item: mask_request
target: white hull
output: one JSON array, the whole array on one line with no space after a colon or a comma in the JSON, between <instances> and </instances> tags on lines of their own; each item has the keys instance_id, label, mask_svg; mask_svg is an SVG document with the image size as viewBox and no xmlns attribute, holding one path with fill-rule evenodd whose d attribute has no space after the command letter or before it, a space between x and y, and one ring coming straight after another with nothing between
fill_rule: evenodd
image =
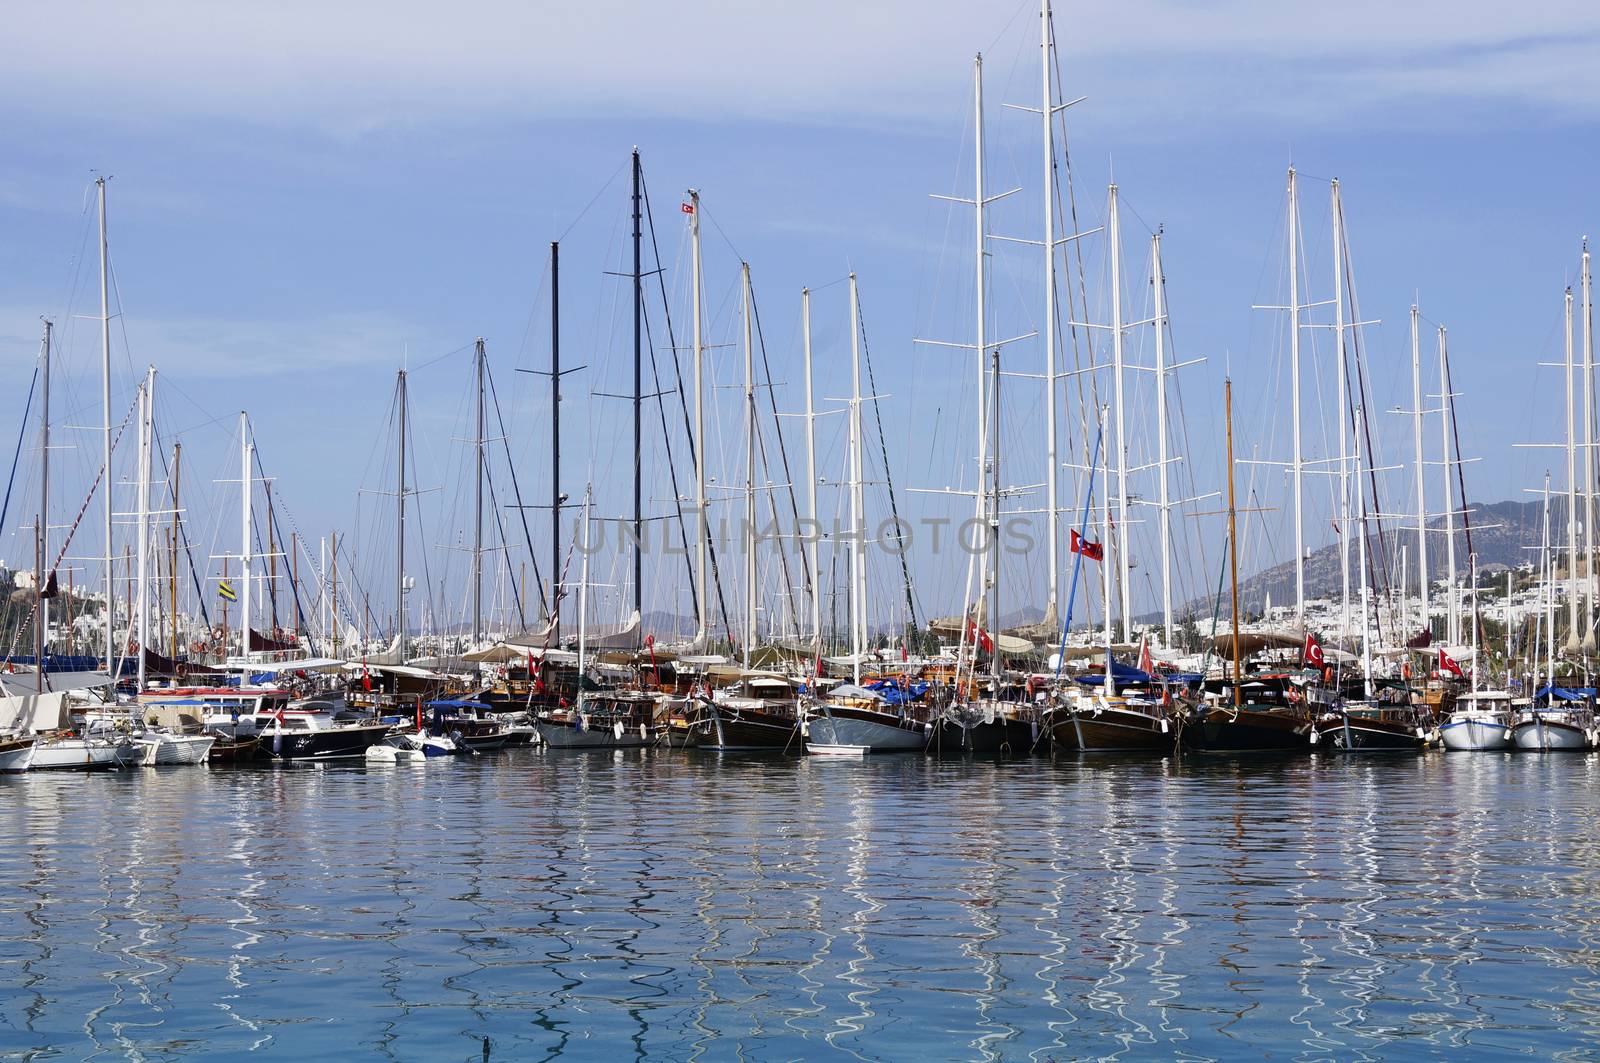
<instances>
[{"instance_id":1,"label":"white hull","mask_svg":"<svg viewBox=\"0 0 1600 1063\"><path fill-rule=\"evenodd\" d=\"M89 770L106 769L136 764L142 753L140 747L130 742L117 742L101 739L66 738L52 741L42 741L35 746L32 770Z\"/></svg>"},{"instance_id":2,"label":"white hull","mask_svg":"<svg viewBox=\"0 0 1600 1063\"><path fill-rule=\"evenodd\" d=\"M1513 729L1513 739L1518 750L1539 752L1566 751L1586 751L1594 747L1588 735L1581 727L1568 723L1548 721L1524 721L1517 723Z\"/></svg>"},{"instance_id":3,"label":"white hull","mask_svg":"<svg viewBox=\"0 0 1600 1063\"><path fill-rule=\"evenodd\" d=\"M0 773L18 773L28 771L33 763L36 745L29 745L22 748L0 753Z\"/></svg>"},{"instance_id":4,"label":"white hull","mask_svg":"<svg viewBox=\"0 0 1600 1063\"><path fill-rule=\"evenodd\" d=\"M1452 720L1440 726L1439 731L1441 742L1446 749L1452 751L1506 751L1515 748L1509 725L1505 720L1481 719Z\"/></svg>"},{"instance_id":5,"label":"white hull","mask_svg":"<svg viewBox=\"0 0 1600 1063\"><path fill-rule=\"evenodd\" d=\"M206 764L211 747L216 741L214 736L195 735L147 734L135 739L143 754L140 763L146 766L181 765Z\"/></svg>"},{"instance_id":6,"label":"white hull","mask_svg":"<svg viewBox=\"0 0 1600 1063\"><path fill-rule=\"evenodd\" d=\"M809 718L807 729L807 748L810 753L829 756L863 756L870 753L921 752L926 744L926 736L920 729L914 730L889 724L819 714Z\"/></svg>"}]
</instances>

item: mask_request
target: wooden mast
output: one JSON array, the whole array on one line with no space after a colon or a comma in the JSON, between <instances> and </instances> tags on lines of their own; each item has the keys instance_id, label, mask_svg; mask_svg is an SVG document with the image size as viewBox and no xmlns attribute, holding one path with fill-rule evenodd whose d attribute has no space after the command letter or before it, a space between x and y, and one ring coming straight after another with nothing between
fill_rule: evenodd
<instances>
[{"instance_id":1,"label":"wooden mast","mask_svg":"<svg viewBox=\"0 0 1600 1063\"><path fill-rule=\"evenodd\" d=\"M1228 488L1228 536L1230 564L1233 677L1233 700L1236 709L1242 707L1241 660L1239 641L1239 609L1233 435L1231 391L1231 379L1225 379L1225 406Z\"/></svg>"}]
</instances>

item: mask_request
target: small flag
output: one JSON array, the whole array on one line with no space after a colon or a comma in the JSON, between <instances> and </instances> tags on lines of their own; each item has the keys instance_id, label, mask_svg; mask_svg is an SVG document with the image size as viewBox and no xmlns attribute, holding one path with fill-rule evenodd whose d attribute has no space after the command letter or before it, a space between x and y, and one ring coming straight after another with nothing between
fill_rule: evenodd
<instances>
[{"instance_id":1,"label":"small flag","mask_svg":"<svg viewBox=\"0 0 1600 1063\"><path fill-rule=\"evenodd\" d=\"M1085 557L1096 561L1103 561L1103 546L1099 543L1089 541L1074 529L1070 533L1070 552L1081 554Z\"/></svg>"},{"instance_id":2,"label":"small flag","mask_svg":"<svg viewBox=\"0 0 1600 1063\"><path fill-rule=\"evenodd\" d=\"M1325 655L1320 644L1313 635L1307 632L1303 653L1304 664L1320 667L1325 665Z\"/></svg>"},{"instance_id":3,"label":"small flag","mask_svg":"<svg viewBox=\"0 0 1600 1063\"><path fill-rule=\"evenodd\" d=\"M363 660L362 682L364 691L370 693L373 689L371 677L365 658Z\"/></svg>"},{"instance_id":4,"label":"small flag","mask_svg":"<svg viewBox=\"0 0 1600 1063\"><path fill-rule=\"evenodd\" d=\"M237 595L235 590L231 583L225 580L218 583L218 594L224 601L233 602L237 600Z\"/></svg>"},{"instance_id":5,"label":"small flag","mask_svg":"<svg viewBox=\"0 0 1600 1063\"><path fill-rule=\"evenodd\" d=\"M682 213L693 215L696 211L695 206L691 203L681 203L680 208Z\"/></svg>"},{"instance_id":6,"label":"small flag","mask_svg":"<svg viewBox=\"0 0 1600 1063\"><path fill-rule=\"evenodd\" d=\"M994 649L994 643L988 632L980 627L974 620L969 620L968 632L975 645L979 646L983 651L992 653Z\"/></svg>"},{"instance_id":7,"label":"small flag","mask_svg":"<svg viewBox=\"0 0 1600 1063\"><path fill-rule=\"evenodd\" d=\"M1148 675L1154 673L1154 662L1149 648L1147 635L1141 635L1140 648L1138 659L1138 669Z\"/></svg>"},{"instance_id":8,"label":"small flag","mask_svg":"<svg viewBox=\"0 0 1600 1063\"><path fill-rule=\"evenodd\" d=\"M1442 673L1448 673L1453 675L1458 678L1464 678L1463 672L1459 664L1453 659L1441 648L1439 651L1439 668Z\"/></svg>"}]
</instances>

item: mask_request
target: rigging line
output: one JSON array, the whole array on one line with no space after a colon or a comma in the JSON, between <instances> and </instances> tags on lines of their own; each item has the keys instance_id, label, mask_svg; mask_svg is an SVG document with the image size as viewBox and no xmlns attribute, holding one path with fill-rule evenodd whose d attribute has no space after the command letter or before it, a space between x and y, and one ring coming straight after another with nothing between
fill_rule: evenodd
<instances>
[{"instance_id":1,"label":"rigging line","mask_svg":"<svg viewBox=\"0 0 1600 1063\"><path fill-rule=\"evenodd\" d=\"M279 497L275 497L268 486L268 515L274 530L278 537L280 549L283 544L283 538L277 514L279 509L287 509ZM305 612L300 599L300 589L297 581L292 579L292 568L290 581L297 622L296 632L305 622ZM257 444L253 450L257 470L263 481L267 479L262 461L260 448ZM293 518L292 513L286 513L296 540L303 545L305 539ZM273 595L274 624L278 624L276 595ZM313 565L313 571L317 571L317 566Z\"/></svg>"},{"instance_id":2,"label":"rigging line","mask_svg":"<svg viewBox=\"0 0 1600 1063\"><path fill-rule=\"evenodd\" d=\"M0 528L7 527L6 521L17 469L20 462L20 453L24 440L28 433L28 421L31 414L32 403L39 376L39 369L36 367L31 381L23 416L20 422L20 428L12 466L4 498L4 503L0 505ZM47 514L40 519L48 527Z\"/></svg>"},{"instance_id":3,"label":"rigging line","mask_svg":"<svg viewBox=\"0 0 1600 1063\"><path fill-rule=\"evenodd\" d=\"M514 500L519 514L527 548L532 562L541 609L549 616L550 608L544 592L542 573L538 561L537 553L533 547L530 528L527 519L527 510L523 504L519 483L509 448L509 437L505 426L492 371L488 368L486 355L485 372L507 463L511 474ZM526 625L520 593L517 598L519 618L525 629ZM505 534L502 529L502 541Z\"/></svg>"},{"instance_id":4,"label":"rigging line","mask_svg":"<svg viewBox=\"0 0 1600 1063\"><path fill-rule=\"evenodd\" d=\"M515 571L512 567L510 552L506 547L506 538L502 511L499 506L492 476L492 469L486 464L485 475L502 547L501 552L505 562L508 580L511 585L514 603L517 610L519 623L522 628L526 630L526 620Z\"/></svg>"},{"instance_id":5,"label":"rigging line","mask_svg":"<svg viewBox=\"0 0 1600 1063\"><path fill-rule=\"evenodd\" d=\"M192 549L187 533L188 521L180 518L177 522L181 542L203 620L209 632L211 624L202 587L194 562ZM156 430L155 438L160 458L163 478L171 485L171 474L160 432ZM177 509L176 501L173 509Z\"/></svg>"},{"instance_id":6,"label":"rigging line","mask_svg":"<svg viewBox=\"0 0 1600 1063\"><path fill-rule=\"evenodd\" d=\"M891 514L895 527L895 540L902 548L897 550L904 586L904 593L911 626L916 627L916 616L912 581L907 556L908 551L903 548L900 520L881 415L881 403L873 402L873 411L878 432L886 486L888 492ZM872 394L877 395L875 379L866 332L866 327L858 288L856 303L856 311L860 321L862 348L868 374L868 384ZM997 623L997 618L990 623Z\"/></svg>"},{"instance_id":7,"label":"rigging line","mask_svg":"<svg viewBox=\"0 0 1600 1063\"><path fill-rule=\"evenodd\" d=\"M758 345L761 353L764 372L766 376L767 391L783 474L795 528L799 527L798 506L781 423L776 405L775 388L759 312L759 305L752 290L751 304ZM785 586L788 592L790 618L796 632L800 630L793 586L789 570L787 550L779 539L779 554ZM800 548L802 570L808 592L812 590L809 562L805 557L806 550ZM765 440L753 422L764 465L767 460ZM769 505L773 512L774 522L778 521L776 493L769 491Z\"/></svg>"},{"instance_id":8,"label":"rigging line","mask_svg":"<svg viewBox=\"0 0 1600 1063\"><path fill-rule=\"evenodd\" d=\"M653 256L657 267L656 273L665 315L669 346L672 353L674 372L686 436L691 442L691 456L702 452L704 440L695 439L683 381L681 362L675 338L665 286L648 185L644 179L641 161L641 180L646 216L650 231ZM707 549L712 568L713 581L724 620L727 615L721 580L718 556L715 541L707 534ZM696 615L709 614L709 603L700 604L685 531L685 560L689 570L690 593ZM701 513L698 519L704 523L709 532L709 516ZM681 501L677 505L680 527L683 523Z\"/></svg>"},{"instance_id":9,"label":"rigging line","mask_svg":"<svg viewBox=\"0 0 1600 1063\"><path fill-rule=\"evenodd\" d=\"M609 190L623 170L630 163L626 162L618 165L605 182L591 199L558 237L556 242L563 242L570 233Z\"/></svg>"}]
</instances>

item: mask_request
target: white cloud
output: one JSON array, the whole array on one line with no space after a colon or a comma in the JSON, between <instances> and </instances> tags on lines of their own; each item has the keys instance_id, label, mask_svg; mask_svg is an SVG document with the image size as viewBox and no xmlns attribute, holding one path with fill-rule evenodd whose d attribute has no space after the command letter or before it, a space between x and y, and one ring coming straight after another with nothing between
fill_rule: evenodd
<instances>
[{"instance_id":1,"label":"white cloud","mask_svg":"<svg viewBox=\"0 0 1600 1063\"><path fill-rule=\"evenodd\" d=\"M1031 62L1038 18L1029 0L1007 7L954 0L825 0L785 5L722 0L670 4L591 0L581 4L474 0L448 5L418 0L282 0L272 3L164 0L112 5L89 0L57 0L9 10L0 51L0 84L13 105L44 114L103 114L116 119L204 116L313 126L347 133L395 123L485 117L638 113L835 121L944 116L963 90L966 60L976 50L994 49L998 67ZM1600 75L1587 59L1600 35L1600 5L1573 0L1519 6L1473 0L1349 0L1341 4L1255 0L1129 0L1117 4L1057 5L1057 35L1075 77L1116 113L1171 114L1175 100L1243 115L1301 107L1318 120L1382 109L1437 94L1590 114L1600 99Z\"/></svg>"}]
</instances>

